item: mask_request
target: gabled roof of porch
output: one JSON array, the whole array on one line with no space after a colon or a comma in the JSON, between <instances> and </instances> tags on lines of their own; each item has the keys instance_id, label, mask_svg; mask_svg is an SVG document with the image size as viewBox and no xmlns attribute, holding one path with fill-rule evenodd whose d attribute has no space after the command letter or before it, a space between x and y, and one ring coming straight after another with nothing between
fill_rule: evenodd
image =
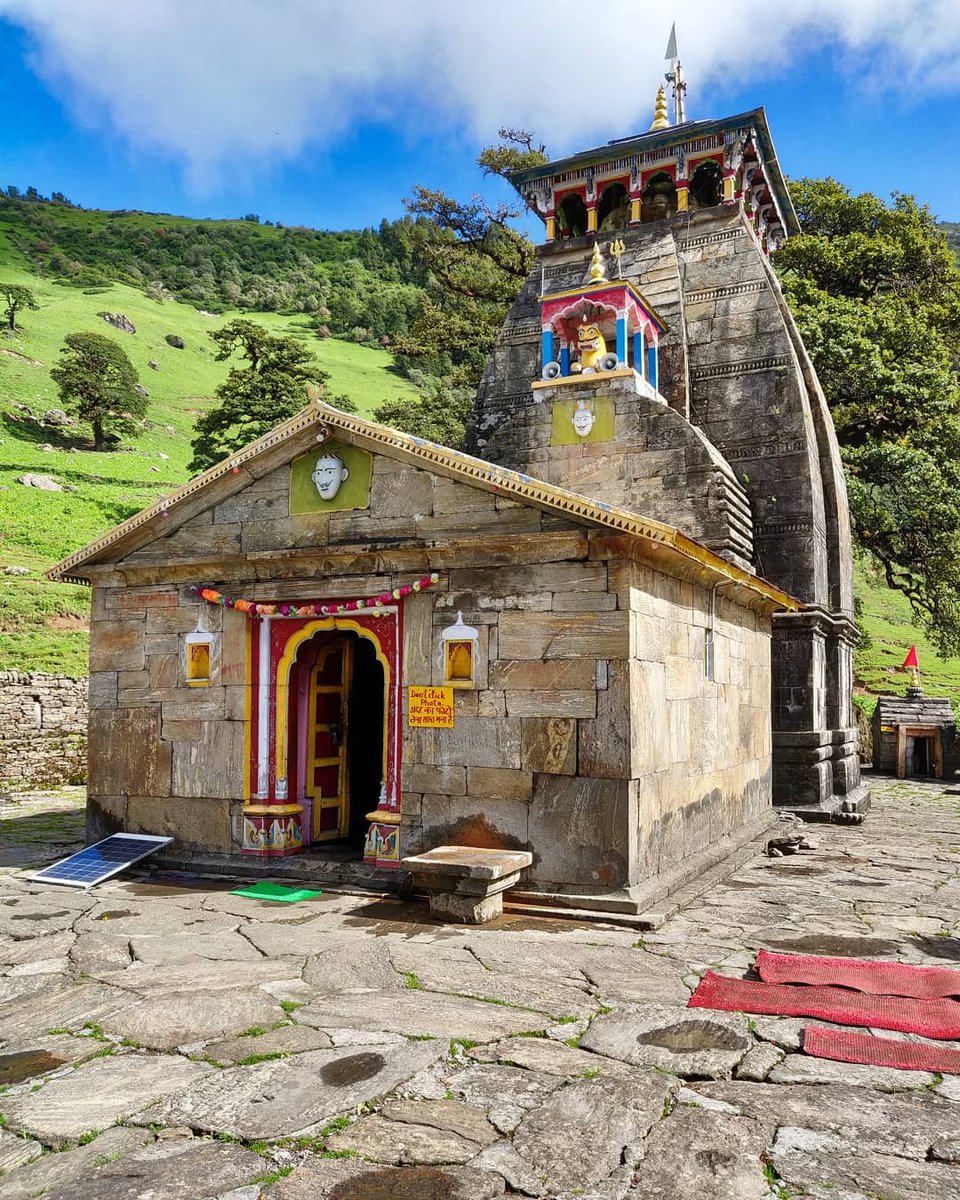
<instances>
[{"instance_id":1,"label":"gabled roof of porch","mask_svg":"<svg viewBox=\"0 0 960 1200\"><path fill-rule=\"evenodd\" d=\"M670 561L681 559L709 579L739 584L774 608L796 611L801 602L763 579L744 571L673 527L635 513L371 421L316 400L279 426L59 562L46 573L51 580L90 584L91 566L116 561L135 549L173 531L181 522L206 507L203 494L220 485L210 503L217 503L248 486L251 481L303 453L313 431L317 442L334 437L454 480L556 514L609 535L658 549L666 571Z\"/></svg>"}]
</instances>

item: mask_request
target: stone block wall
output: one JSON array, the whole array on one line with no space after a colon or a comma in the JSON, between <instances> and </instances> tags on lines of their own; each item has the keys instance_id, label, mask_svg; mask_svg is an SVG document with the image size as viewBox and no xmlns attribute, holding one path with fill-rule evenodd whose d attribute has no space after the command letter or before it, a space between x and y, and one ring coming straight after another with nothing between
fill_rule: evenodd
<instances>
[{"instance_id":1,"label":"stone block wall","mask_svg":"<svg viewBox=\"0 0 960 1200\"><path fill-rule=\"evenodd\" d=\"M0 789L29 790L84 782L86 777L87 715L87 681L40 673L1 671L0 676Z\"/></svg>"},{"instance_id":2,"label":"stone block wall","mask_svg":"<svg viewBox=\"0 0 960 1200\"><path fill-rule=\"evenodd\" d=\"M529 406L504 419L491 436L484 452L494 461L591 497L670 524L747 570L753 570L753 536L750 503L736 475L702 431L664 403L644 381L635 376L599 376L582 376L552 387L538 387ZM600 440L593 437L573 445L553 443L553 406L561 402L610 403L615 413L611 440Z\"/></svg>"},{"instance_id":3,"label":"stone block wall","mask_svg":"<svg viewBox=\"0 0 960 1200\"><path fill-rule=\"evenodd\" d=\"M662 872L762 818L769 809L771 792L770 619L726 600L723 586L715 593L636 564L629 564L632 660L631 773L636 782L638 843L637 878L645 878ZM712 664L708 662L707 645L712 629Z\"/></svg>"},{"instance_id":4,"label":"stone block wall","mask_svg":"<svg viewBox=\"0 0 960 1200\"><path fill-rule=\"evenodd\" d=\"M770 752L769 619L715 596L712 672L706 673L705 644L711 609L710 591L632 562L614 560L515 566L506 571L451 570L447 592L419 598L407 610L407 683L438 683L438 666L409 660L409 646L431 638L434 646L457 610L481 631L478 688L455 696L456 726L451 730L409 730L405 733L402 820L404 853L413 853L449 842L531 850L535 859L529 875L534 885L588 888L627 887L667 869L764 815L770 804Z\"/></svg>"},{"instance_id":5,"label":"stone block wall","mask_svg":"<svg viewBox=\"0 0 960 1200\"><path fill-rule=\"evenodd\" d=\"M769 619L716 593L713 678L705 676L704 639L711 612L710 590L622 558L601 531L381 455L374 455L369 508L298 516L288 510L289 467L281 467L126 556L94 590L91 640L90 835L117 828L173 835L182 846L223 854L237 853L244 801L251 794L246 774L250 647L248 621L240 611L205 605L192 592L187 579L266 603L378 594L440 568L442 583L403 602L402 836L404 855L447 842L531 849L533 883L547 887L618 889L654 874L755 818L769 802ZM480 634L475 689L456 689L454 729L417 729L407 726L407 687L441 684L440 634L460 613ZM208 687L188 688L182 674L182 641L202 614L205 627L219 634Z\"/></svg>"},{"instance_id":6,"label":"stone block wall","mask_svg":"<svg viewBox=\"0 0 960 1200\"><path fill-rule=\"evenodd\" d=\"M158 586L95 588L91 619L88 832L92 837L121 828L175 836L178 840L225 854L233 850L232 823L237 822L244 798L244 724L247 702L245 674L247 628L243 614L199 602L187 586ZM206 629L222 634L215 644L209 686L194 689L185 685L181 652L183 636L195 629L201 612Z\"/></svg>"}]
</instances>

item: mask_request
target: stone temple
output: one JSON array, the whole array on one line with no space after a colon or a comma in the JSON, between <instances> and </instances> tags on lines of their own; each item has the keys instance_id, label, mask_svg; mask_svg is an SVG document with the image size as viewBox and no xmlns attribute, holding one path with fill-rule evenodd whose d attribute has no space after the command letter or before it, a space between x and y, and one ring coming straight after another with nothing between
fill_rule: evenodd
<instances>
[{"instance_id":1,"label":"stone temple","mask_svg":"<svg viewBox=\"0 0 960 1200\"><path fill-rule=\"evenodd\" d=\"M639 912L769 828L778 806L815 820L856 819L868 800L860 781L851 695L853 639L850 536L843 479L829 410L768 260L797 225L762 111L670 126L660 104L654 129L518 175L515 185L544 220L546 239L496 342L475 403L465 453L441 447L318 403L57 565L51 576L92 585L88 835L121 829L173 835L169 860L210 867L250 864L332 880L397 881L404 858L447 846L523 851L520 891L530 902Z\"/></svg>"},{"instance_id":2,"label":"stone temple","mask_svg":"<svg viewBox=\"0 0 960 1200\"><path fill-rule=\"evenodd\" d=\"M814 820L864 807L852 702L853 596L849 514L835 431L821 387L768 260L798 225L761 108L731 118L669 126L587 151L516 176L516 187L545 222L547 240L501 331L474 408L468 448L485 458L671 523L725 557L800 598L802 610L775 616L772 643L773 801ZM571 320L542 318L558 309L540 298L559 294L573 315L594 246L610 239L618 252L613 275L645 299L660 321L646 320L641 339L617 331L630 304L610 293L592 305L627 371L599 377L567 374ZM551 438L550 409L581 400L615 412L613 437L587 436L574 451ZM545 348L558 346L557 371L551 386L529 388Z\"/></svg>"}]
</instances>

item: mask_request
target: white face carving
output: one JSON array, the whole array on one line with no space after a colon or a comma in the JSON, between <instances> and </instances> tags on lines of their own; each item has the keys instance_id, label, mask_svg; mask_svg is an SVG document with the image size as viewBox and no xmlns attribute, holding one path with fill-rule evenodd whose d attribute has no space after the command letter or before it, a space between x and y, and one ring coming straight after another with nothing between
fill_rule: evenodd
<instances>
[{"instance_id":1,"label":"white face carving","mask_svg":"<svg viewBox=\"0 0 960 1200\"><path fill-rule=\"evenodd\" d=\"M592 429L595 422L595 418L593 412L580 403L571 418L574 429L578 436L582 437L586 437Z\"/></svg>"},{"instance_id":2,"label":"white face carving","mask_svg":"<svg viewBox=\"0 0 960 1200\"><path fill-rule=\"evenodd\" d=\"M333 454L323 454L318 458L311 476L320 498L326 501L334 499L339 491L341 485L349 476L349 471L340 458Z\"/></svg>"}]
</instances>

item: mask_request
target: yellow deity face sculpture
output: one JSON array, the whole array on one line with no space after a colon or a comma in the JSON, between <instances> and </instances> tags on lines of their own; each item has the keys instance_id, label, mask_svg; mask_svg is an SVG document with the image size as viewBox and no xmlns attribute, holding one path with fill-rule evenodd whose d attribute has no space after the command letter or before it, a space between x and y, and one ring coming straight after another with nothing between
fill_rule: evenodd
<instances>
[{"instance_id":1,"label":"yellow deity face sculpture","mask_svg":"<svg viewBox=\"0 0 960 1200\"><path fill-rule=\"evenodd\" d=\"M570 367L573 373L598 370L599 359L606 353L606 345L605 340L599 328L594 324L585 324L578 327L577 342L579 354L579 362Z\"/></svg>"}]
</instances>

